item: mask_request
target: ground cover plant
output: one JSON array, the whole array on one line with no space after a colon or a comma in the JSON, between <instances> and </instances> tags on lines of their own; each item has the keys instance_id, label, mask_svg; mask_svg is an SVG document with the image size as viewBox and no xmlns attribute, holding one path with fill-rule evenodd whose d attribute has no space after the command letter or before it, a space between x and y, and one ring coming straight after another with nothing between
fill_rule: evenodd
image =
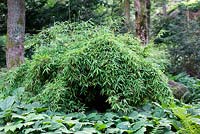
<instances>
[{"instance_id":1,"label":"ground cover plant","mask_svg":"<svg viewBox=\"0 0 200 134\"><path fill-rule=\"evenodd\" d=\"M135 39L129 35L117 35L107 27L99 27L87 22L81 23L69 23L67 22L58 24L51 28L45 30L27 41L28 47L33 50L34 54L30 57L33 59L25 61L26 63L6 74L5 83L4 82L6 88L13 89L20 87L25 87L27 95L31 96L31 101L39 101L45 104L48 104L52 110L64 110L65 112L82 111L87 108L94 108L103 111L110 108L113 110L127 112L132 109L132 107L143 103L147 100L158 101L156 102L166 103L170 102L171 92L168 87L166 78L155 63L147 59L148 52L144 52L144 50L137 39Z\"/></svg>"},{"instance_id":2,"label":"ground cover plant","mask_svg":"<svg viewBox=\"0 0 200 134\"><path fill-rule=\"evenodd\" d=\"M103 133L110 134L134 134L166 134L168 133L173 134L177 133L182 134L198 134L200 131L200 125L199 123L200 119L199 115L200 105L192 106L187 105L177 106L174 104L172 104L168 107L162 106L157 103L148 103L143 106L139 108L134 108L130 114L122 114L110 112L102 113L95 112L89 113L82 112L80 113L73 113L67 114L59 112L60 113L53 112L49 110L43 105L37 102L26 104L20 101L23 96L24 92L24 88L18 88L12 93L18 96L10 96L0 100L0 133L13 134L66 134L99 134Z\"/></svg>"}]
</instances>

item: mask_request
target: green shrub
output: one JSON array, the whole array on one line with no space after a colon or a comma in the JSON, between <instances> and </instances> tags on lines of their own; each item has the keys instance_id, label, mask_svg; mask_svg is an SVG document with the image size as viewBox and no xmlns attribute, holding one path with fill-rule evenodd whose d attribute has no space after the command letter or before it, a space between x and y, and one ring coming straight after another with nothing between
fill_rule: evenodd
<instances>
[{"instance_id":1,"label":"green shrub","mask_svg":"<svg viewBox=\"0 0 200 134\"><path fill-rule=\"evenodd\" d=\"M165 72L169 71L167 70L170 65L170 60L168 52L167 52L165 47L158 46L154 44L150 43L152 44L148 44L147 48L146 46L144 52L148 52L146 54L146 60L150 61L151 62L155 63L155 64L158 68L164 72Z\"/></svg>"},{"instance_id":2,"label":"green shrub","mask_svg":"<svg viewBox=\"0 0 200 134\"><path fill-rule=\"evenodd\" d=\"M167 85L166 78L156 65L151 61L147 60L146 56L143 49L138 41L129 35L115 35L109 28L94 26L90 23L74 23L70 24L66 23L60 23L49 29L45 30L28 41L33 48L35 48L35 53L32 57L32 60L27 60L26 63L15 69L10 71L6 81L10 83L10 88L25 87L27 92L31 93L33 97L32 100L38 100L49 105L52 110L65 110L66 112L81 111L87 107L101 110L105 110L107 108L114 110L126 112L136 105L142 104L146 99L161 102L169 101L169 97L171 97L171 92Z\"/></svg>"}]
</instances>

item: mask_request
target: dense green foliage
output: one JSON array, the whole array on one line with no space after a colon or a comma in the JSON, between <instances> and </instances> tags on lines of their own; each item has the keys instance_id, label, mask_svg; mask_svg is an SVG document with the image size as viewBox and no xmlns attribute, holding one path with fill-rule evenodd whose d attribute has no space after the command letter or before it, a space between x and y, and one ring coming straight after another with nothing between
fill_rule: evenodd
<instances>
[{"instance_id":1,"label":"dense green foliage","mask_svg":"<svg viewBox=\"0 0 200 134\"><path fill-rule=\"evenodd\" d=\"M115 7L118 5L112 5L103 0L56 0L25 0L26 4L26 33L38 33L43 27L47 27L51 26L56 22L70 21L75 22L91 20L96 23L101 24L103 20L104 21L107 16L112 14L109 11L111 7ZM1 2L0 0L0 34L4 34L6 33L6 29L7 7L7 2L6 0L2 0ZM116 12L117 8L115 11Z\"/></svg>"},{"instance_id":2,"label":"dense green foliage","mask_svg":"<svg viewBox=\"0 0 200 134\"><path fill-rule=\"evenodd\" d=\"M200 1L196 0L183 0L179 1L175 0L151 0L151 21L149 29L152 41L143 47L140 42L136 37L136 23L139 23L136 18L137 14L136 10L140 8L135 1L130 1L130 5L124 0L25 0L26 5L26 37L24 42L26 62L18 67L9 70L5 69L6 57L6 36L1 36L6 34L7 4L7 0L0 0L0 134L94 134L99 134L103 133L108 134L200 134L200 78L200 70L199 65L200 53L200 31ZM126 23L129 19L129 11L130 13L130 22ZM167 74L168 78L163 74Z\"/></svg>"},{"instance_id":3,"label":"dense green foliage","mask_svg":"<svg viewBox=\"0 0 200 134\"><path fill-rule=\"evenodd\" d=\"M100 110L110 108L114 110L126 112L130 110L133 106L141 104L146 100L150 100L167 103L170 99L171 95L171 91L168 87L166 79L156 64L148 59L148 52L143 49L138 41L129 35L115 35L109 28L94 26L89 23L73 23L71 24L67 23L58 24L53 27L48 29L33 37L27 42L28 46L35 48L35 53L32 57L32 60L27 60L25 64L14 70L11 70L5 81L7 81L5 85L9 88L25 87L27 92L31 94L33 101L37 100L49 105L54 110L63 110L67 112L77 111L81 111L87 107L91 108L95 108Z\"/></svg>"},{"instance_id":4,"label":"dense green foliage","mask_svg":"<svg viewBox=\"0 0 200 134\"><path fill-rule=\"evenodd\" d=\"M200 75L199 65L200 53L199 55L200 48L199 39L200 33L198 29L200 29L200 17L199 8L200 2L199 2L188 5L181 3L183 4L181 4L170 12L169 13L167 17L161 19L159 18L155 18L158 20L154 22L155 26L155 32L159 30L159 38L156 39L156 42L165 42L167 45L170 55L171 65L170 72L173 73L177 73L186 72L191 75L199 77Z\"/></svg>"},{"instance_id":5,"label":"dense green foliage","mask_svg":"<svg viewBox=\"0 0 200 134\"><path fill-rule=\"evenodd\" d=\"M120 115L116 113L109 112L102 114L96 112L88 113L70 113L72 114L57 113L50 111L44 106L36 102L29 104L25 104L19 100L23 97L24 88L17 88L13 94L17 95L19 96L10 96L4 99L0 100L0 132L8 134L29 134L52 133L62 134L64 133L87 134L91 134L95 133L99 134L103 133L112 134L116 133L121 134L159 134L168 133L173 134L177 133L182 134L196 134L200 133L200 129L199 120L200 122L199 114L200 106L198 105L193 107L185 105L181 107L173 105L167 108L160 105L156 103L148 103L142 107L132 111L129 115Z\"/></svg>"}]
</instances>

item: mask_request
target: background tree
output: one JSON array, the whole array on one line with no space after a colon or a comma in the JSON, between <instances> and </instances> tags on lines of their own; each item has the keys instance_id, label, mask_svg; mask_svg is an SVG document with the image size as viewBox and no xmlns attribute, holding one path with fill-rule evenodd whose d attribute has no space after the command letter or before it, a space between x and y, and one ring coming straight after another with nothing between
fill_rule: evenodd
<instances>
[{"instance_id":1,"label":"background tree","mask_svg":"<svg viewBox=\"0 0 200 134\"><path fill-rule=\"evenodd\" d=\"M125 19L125 23L127 27L128 31L130 31L130 23L131 25L130 18L130 0L124 0L124 11Z\"/></svg>"},{"instance_id":2,"label":"background tree","mask_svg":"<svg viewBox=\"0 0 200 134\"><path fill-rule=\"evenodd\" d=\"M150 0L136 0L134 1L135 11L135 21L136 35L142 40L143 44L148 44L149 40L149 36L150 22L150 14L151 4Z\"/></svg>"},{"instance_id":3,"label":"background tree","mask_svg":"<svg viewBox=\"0 0 200 134\"><path fill-rule=\"evenodd\" d=\"M162 3L163 16L167 16L167 0L163 0Z\"/></svg>"},{"instance_id":4,"label":"background tree","mask_svg":"<svg viewBox=\"0 0 200 134\"><path fill-rule=\"evenodd\" d=\"M10 68L18 65L24 62L24 44L25 28L25 1L23 0L8 0L7 2L8 10L7 29L7 42L6 49L7 47L6 54L6 60L7 68Z\"/></svg>"}]
</instances>

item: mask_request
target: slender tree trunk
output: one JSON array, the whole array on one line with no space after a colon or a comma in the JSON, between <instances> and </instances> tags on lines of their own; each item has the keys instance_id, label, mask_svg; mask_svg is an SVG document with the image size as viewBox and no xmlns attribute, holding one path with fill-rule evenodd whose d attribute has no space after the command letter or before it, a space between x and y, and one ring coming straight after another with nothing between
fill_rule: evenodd
<instances>
[{"instance_id":1,"label":"slender tree trunk","mask_svg":"<svg viewBox=\"0 0 200 134\"><path fill-rule=\"evenodd\" d=\"M167 1L165 0L163 0L162 7L163 12L163 16L167 16Z\"/></svg>"},{"instance_id":2,"label":"slender tree trunk","mask_svg":"<svg viewBox=\"0 0 200 134\"><path fill-rule=\"evenodd\" d=\"M130 23L131 25L130 18L130 0L124 0L124 10L125 20L125 24L127 27L128 31L130 31Z\"/></svg>"},{"instance_id":3,"label":"slender tree trunk","mask_svg":"<svg viewBox=\"0 0 200 134\"><path fill-rule=\"evenodd\" d=\"M147 18L146 28L147 30L147 39L146 37L147 41L146 39L145 44L148 44L150 39L150 23L151 19L150 21L151 13L151 1L150 0L146 0L145 3L147 15L146 14Z\"/></svg>"},{"instance_id":4,"label":"slender tree trunk","mask_svg":"<svg viewBox=\"0 0 200 134\"><path fill-rule=\"evenodd\" d=\"M136 0L134 1L135 9L135 19L136 35L143 41L141 42L145 45L149 43L149 37L150 21L150 13L151 5L150 0Z\"/></svg>"},{"instance_id":5,"label":"slender tree trunk","mask_svg":"<svg viewBox=\"0 0 200 134\"><path fill-rule=\"evenodd\" d=\"M7 0L8 11L7 28L7 42L6 49L7 47L6 54L6 60L7 68L11 68L19 65L24 62L24 45L25 27L25 1L23 0Z\"/></svg>"},{"instance_id":6,"label":"slender tree trunk","mask_svg":"<svg viewBox=\"0 0 200 134\"><path fill-rule=\"evenodd\" d=\"M187 9L186 14L187 20L186 24L187 22L187 30L189 30L190 20L190 11L188 6ZM189 2L189 0L186 1Z\"/></svg>"}]
</instances>

